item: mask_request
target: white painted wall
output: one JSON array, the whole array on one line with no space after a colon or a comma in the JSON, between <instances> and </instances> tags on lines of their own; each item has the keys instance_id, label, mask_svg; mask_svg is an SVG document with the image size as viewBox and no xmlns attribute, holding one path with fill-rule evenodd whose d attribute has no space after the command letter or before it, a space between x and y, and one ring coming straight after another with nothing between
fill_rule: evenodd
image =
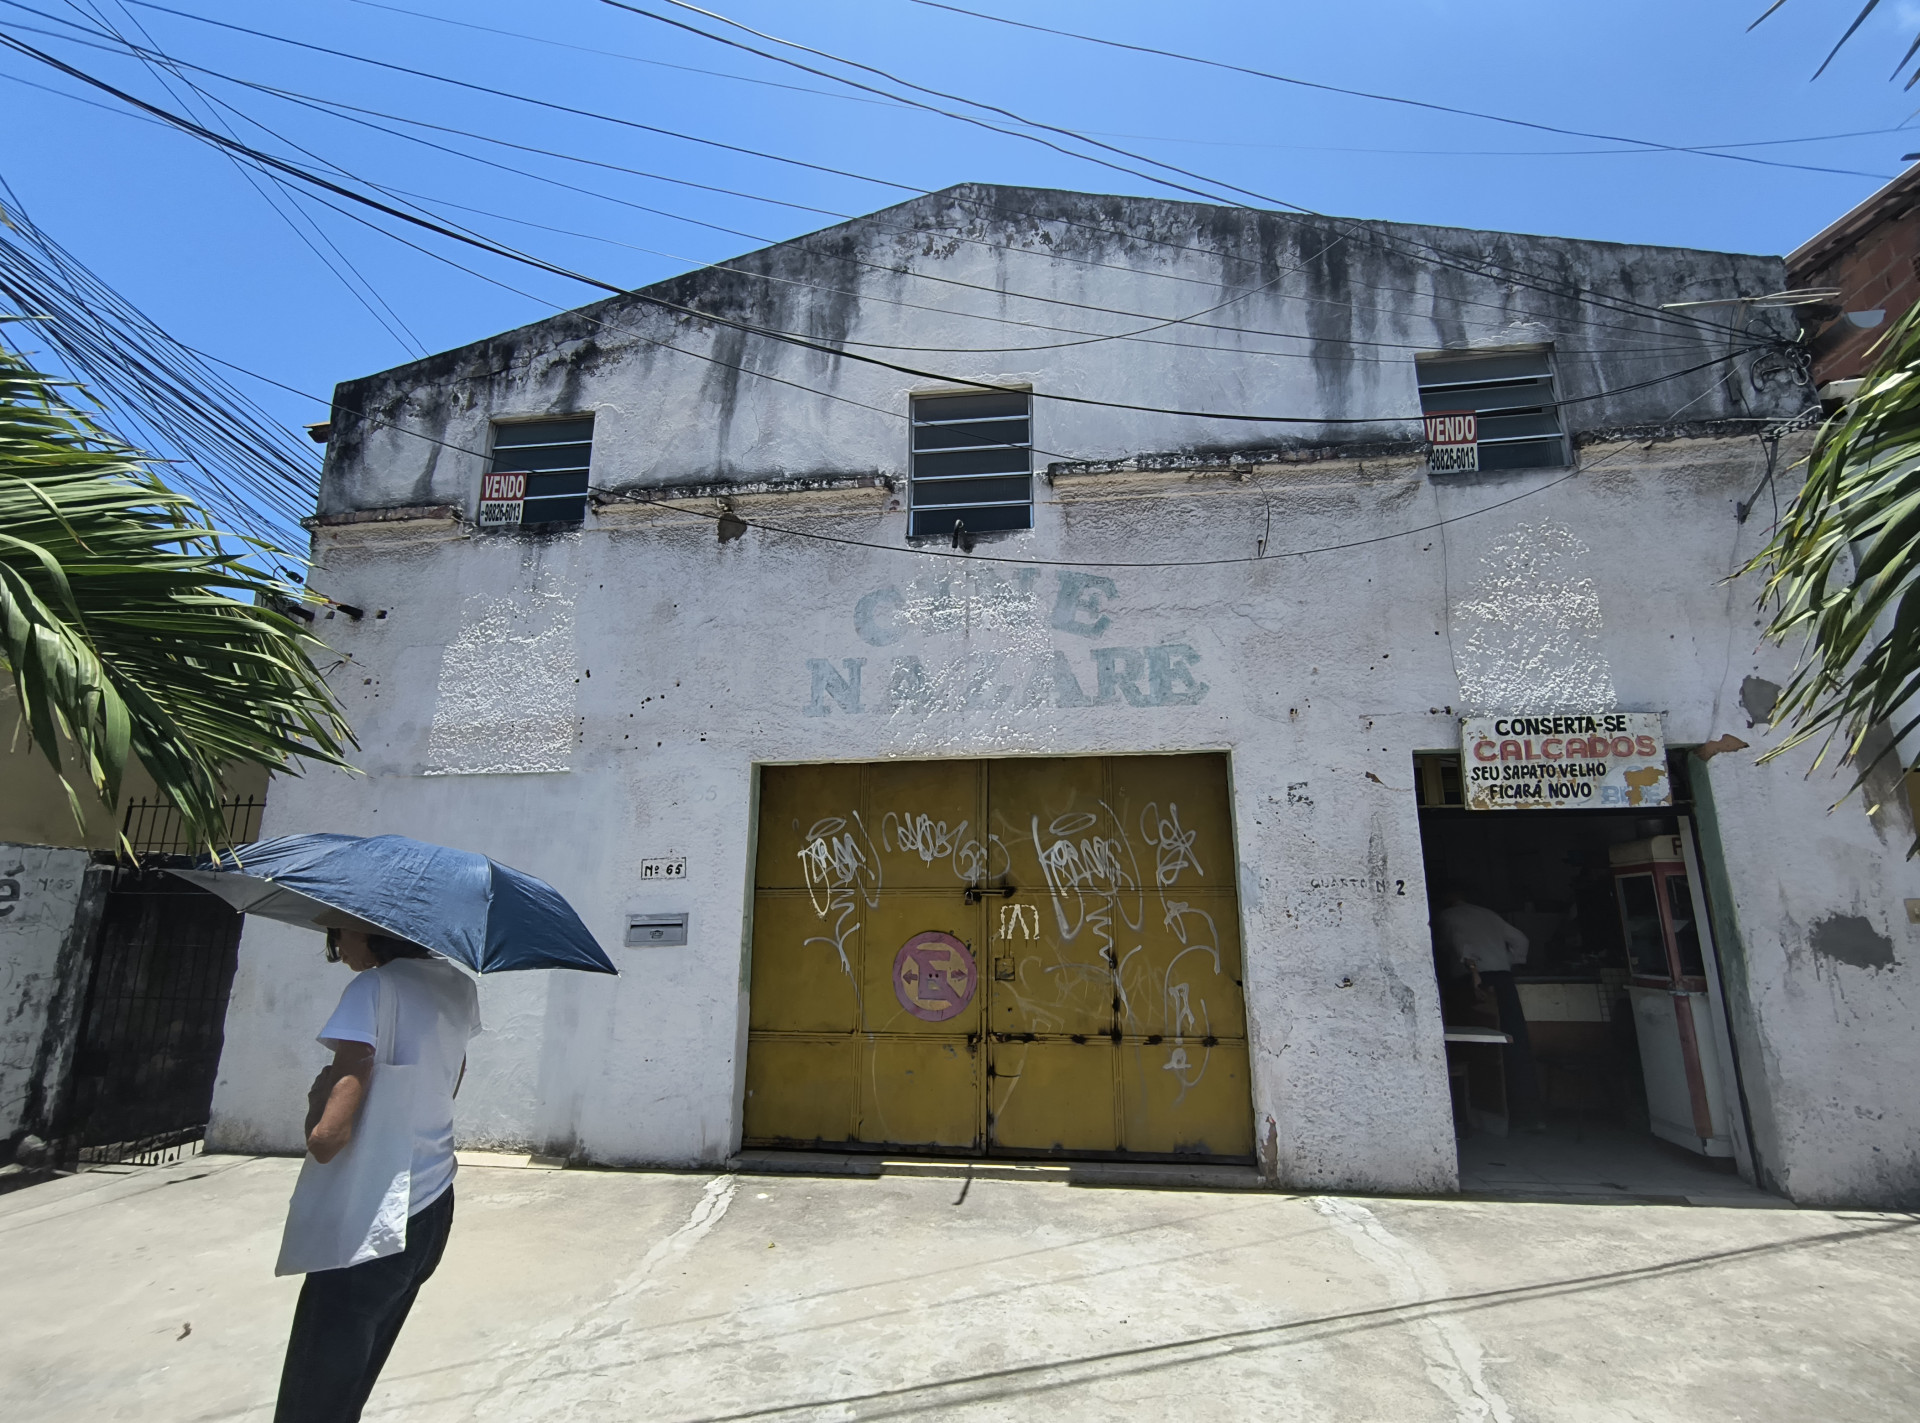
<instances>
[{"instance_id":1,"label":"white painted wall","mask_svg":"<svg viewBox=\"0 0 1920 1423\"><path fill-rule=\"evenodd\" d=\"M1914 836L1903 804L1877 831L1856 800L1828 812L1848 781L1808 770L1814 757L1804 748L1762 767L1755 756L1785 738L1771 727L1738 729L1754 750L1712 759L1710 771L1712 811L1733 896L1743 992L1736 1007L1744 1081L1755 1115L1756 1144L1774 1185L1805 1205L1912 1206L1920 1197L1920 1135L1916 1135L1915 1089L1920 1083L1920 994L1912 967L1920 955L1920 926L1910 922L1905 905L1920 902L1920 880L1906 854Z\"/></svg>"},{"instance_id":2,"label":"white painted wall","mask_svg":"<svg viewBox=\"0 0 1920 1423\"><path fill-rule=\"evenodd\" d=\"M62 959L84 890L88 853L84 850L0 843L0 1138L22 1129L48 1024L49 1013L60 991Z\"/></svg>"},{"instance_id":3,"label":"white painted wall","mask_svg":"<svg viewBox=\"0 0 1920 1423\"><path fill-rule=\"evenodd\" d=\"M1686 421L1791 413L1800 396L1740 370L1606 397L1568 417L1574 429L1669 426L1687 438L1589 443L1579 470L1429 481L1411 455L1250 460L1238 474L1190 472L1211 451L1403 438L1404 426L1272 431L1038 402L1035 442L1061 461L1171 453L1162 473L1066 473L1040 490L1035 531L982 544L983 555L1101 563L1085 570L961 563L905 547L901 494L882 489L737 497L744 518L878 545L830 546L759 530L721 542L712 499L602 508L579 533L539 540L473 536L445 519L322 528L313 586L370 614L316 625L349 661L334 676L361 742L360 775L317 773L276 786L264 831L400 832L484 852L551 880L623 964L619 981L564 974L503 975L481 984L486 1021L459 1108L461 1137L624 1163L718 1163L738 1141L757 763L1224 749L1231 753L1258 1141L1277 1181L1311 1188L1447 1190L1457 1179L1410 756L1456 746L1458 715L1592 703L1664 713L1672 743L1750 732L1738 698L1743 676L1786 677L1787 662L1757 641L1750 586L1724 582L1756 548L1762 527L1733 520L1762 470L1757 442ZM665 287L671 297L837 340L976 347L1053 339L967 318L985 312L1064 323L1063 310L1002 287L1110 309L1073 318L1102 333L1232 300L1232 322L1298 337L1241 337L1238 357L1121 340L1016 356L893 355L903 363L1188 408L1263 408L1358 416L1414 409L1414 348L1552 339L1567 394L1613 390L1712 355L1716 344L1489 276L1429 268L1304 223L1176 204L966 188L741 261L811 288L705 273ZM673 318L623 299L342 388L323 501L328 512L474 502L490 418L595 411L595 486L624 491L903 472L906 397L920 382ZM1920 896L1920 874L1854 805L1824 815L1840 785L1744 752L1713 762L1765 1070L1754 1132L1773 1177L1809 1199L1920 1200L1920 1162L1897 1152L1920 1125L1901 900ZM312 1039L345 981L310 934L250 923L241 949L210 1146L297 1151L304 1087L326 1056ZM1420 229L1391 232L1662 301L1779 288L1778 260ZM1803 947L1832 915L1858 915L1890 939L1888 961L1862 970ZM618 949L629 908L689 911L686 949ZM838 403L662 350L663 340L842 396ZM685 854L686 881L643 886L641 859Z\"/></svg>"},{"instance_id":4,"label":"white painted wall","mask_svg":"<svg viewBox=\"0 0 1920 1423\"><path fill-rule=\"evenodd\" d=\"M1473 512L1553 476L1435 487L1410 461L1268 468L1253 481L1155 476L1061 484L1017 554L1148 559L1250 550L1270 497L1286 509L1276 547L1328 545L1468 514L1445 529L1337 553L1210 569L1112 570L1113 587L1055 615L1063 574L953 565L903 548L885 492L765 500L770 517L891 547L841 551L758 533L721 544L709 519L621 510L577 534L537 543L448 535L423 522L327 531L316 576L336 597L389 615L322 625L352 667L336 678L362 742L364 776L315 775L277 787L266 831L400 832L480 850L550 879L611 948L630 906L691 912L687 949L613 950L624 976L508 975L482 981L487 1022L461 1102L462 1136L625 1163L718 1162L736 1141L755 762L1225 749L1232 753L1257 1123L1281 1179L1295 1186L1443 1190L1455 1179L1409 758L1455 745L1457 714L1604 694L1621 707L1666 713L1669 739L1687 744L1746 727L1737 686L1752 669L1784 675L1777 653L1756 652L1747 592L1719 581L1744 554L1730 513L1759 468L1751 442L1700 440L1590 449L1582 477L1488 514ZM1920 879L1854 806L1823 816L1833 791L1740 753L1714 762L1758 789L1736 839L1740 893L1784 925L1859 903L1882 924ZM325 1053L311 1041L346 973L320 964L318 936L249 924L214 1113L217 1145L297 1150L300 1094ZM1859 1073L1836 1079L1829 1061L1788 1055L1817 1096L1856 1090L1888 1140L1913 1126L1901 1001L1882 992L1897 963L1808 1018L1807 988L1835 971L1785 958L1755 964L1767 984L1769 1035L1849 1039L1862 1055ZM1061 705L1050 690L1056 652L1091 696L1097 649L1171 647L1206 690L1185 706ZM1778 1135L1779 1166L1797 1191L1855 1179L1874 1142L1831 1123ZM524 679L514 661L524 647L572 649L564 697ZM893 668L917 656L934 690L928 710L889 704ZM685 883L642 886L638 861L675 852L689 858ZM859 714L815 687L820 664L848 680L861 658ZM517 734L543 758L538 772L498 769ZM483 747L470 775L448 759L453 745ZM473 654L475 627L494 638L492 657Z\"/></svg>"},{"instance_id":5,"label":"white painted wall","mask_svg":"<svg viewBox=\"0 0 1920 1423\"><path fill-rule=\"evenodd\" d=\"M339 387L321 511L448 504L472 513L493 419L593 411L596 486L625 489L792 477L906 473L908 395L954 379L1030 384L1043 393L1188 411L1287 415L1355 424L1259 423L1038 399L1033 433L1039 462L1123 459L1153 452L1292 448L1416 438L1415 351L1550 342L1570 427L1591 430L1799 411L1802 395L1786 380L1727 379L1725 365L1675 376L1730 352L1727 329L1641 314L1649 303L1724 298L1780 289L1786 278L1779 258L1380 223L1355 223L1151 200L964 185L647 289L659 301L712 313L736 325L702 322L638 297L620 297ZM743 332L740 324L835 344L903 370L844 360ZM1607 294L1601 306L1571 296L1574 287Z\"/></svg>"}]
</instances>

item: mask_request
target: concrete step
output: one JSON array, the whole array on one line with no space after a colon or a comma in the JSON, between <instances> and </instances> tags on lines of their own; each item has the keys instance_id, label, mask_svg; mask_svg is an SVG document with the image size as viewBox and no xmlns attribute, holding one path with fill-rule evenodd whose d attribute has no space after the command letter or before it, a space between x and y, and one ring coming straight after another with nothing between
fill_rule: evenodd
<instances>
[{"instance_id":1,"label":"concrete step","mask_svg":"<svg viewBox=\"0 0 1920 1423\"><path fill-rule=\"evenodd\" d=\"M508 1153L461 1149L455 1152L456 1163L462 1168L552 1170L563 1170L567 1164L566 1158L517 1153Z\"/></svg>"},{"instance_id":2,"label":"concrete step","mask_svg":"<svg viewBox=\"0 0 1920 1423\"><path fill-rule=\"evenodd\" d=\"M1197 1190L1261 1190L1266 1185L1251 1166L1137 1162L972 1160L929 1158L883 1158L865 1155L791 1151L747 1151L730 1159L728 1168L744 1174L943 1178L947 1179L1046 1182L1083 1187L1116 1187Z\"/></svg>"}]
</instances>

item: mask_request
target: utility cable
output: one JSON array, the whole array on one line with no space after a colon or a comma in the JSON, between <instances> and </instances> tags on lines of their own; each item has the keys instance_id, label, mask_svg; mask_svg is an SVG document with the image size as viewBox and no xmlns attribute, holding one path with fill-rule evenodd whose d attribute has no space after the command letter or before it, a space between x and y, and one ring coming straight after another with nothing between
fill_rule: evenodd
<instances>
[{"instance_id":1,"label":"utility cable","mask_svg":"<svg viewBox=\"0 0 1920 1423\"><path fill-rule=\"evenodd\" d=\"M1395 156L1524 157L1606 156L1661 153L1711 153L1715 151L1787 146L1913 132L1911 124L1898 126L1792 138L1689 145L1649 146L1635 140L1608 149L1514 150L1421 149L1277 144L1091 130L1080 130L1096 136L1150 142L1294 152L1302 151L1375 154ZM877 99L803 85L788 84L748 75L685 65L483 24L371 0L346 0L360 7L519 41L544 45L587 55L863 105L898 109L906 106L896 99Z\"/></svg>"},{"instance_id":2,"label":"utility cable","mask_svg":"<svg viewBox=\"0 0 1920 1423\"><path fill-rule=\"evenodd\" d=\"M213 131L185 117L141 99L13 37L0 34L0 42L177 127L183 132L391 217L492 255L682 315L840 359L873 366L924 380L989 391L1013 389L1002 384L926 370L842 349L821 341L700 310L641 291L632 291L510 247L497 241L396 207ZM1418 413L1361 417L1276 415L1223 411L1197 411L1033 390L1034 398L1061 403L1179 417L1243 423L1360 426L1410 422L1419 418ZM1716 358L1665 380L1719 363L1726 358ZM1575 397L1545 404L1571 404L1598 397Z\"/></svg>"},{"instance_id":3,"label":"utility cable","mask_svg":"<svg viewBox=\"0 0 1920 1423\"><path fill-rule=\"evenodd\" d=\"M511 100L772 161L922 195L928 191L917 186L757 150L516 93L268 32L159 4L154 0L123 0L129 4L273 42L328 55ZM1435 264L1478 276L1498 271L1532 280L1515 283L1566 299L1594 305L1617 314L1638 314L1654 320L1705 327L1718 325L1705 319L1623 299L1624 305L1613 305L1589 292L1553 287L1550 280L1482 258L1464 258L1424 244L1406 244ZM1325 221L1341 221L1303 207L1230 184L1215 185ZM0 0L16 9L51 18L18 0ZM1380 232L1370 231L1367 238L1377 245L1390 245ZM1226 199L1203 193L1209 202L1243 206ZM1180 186L1142 173L1145 179L1167 186ZM826 75L837 82L852 83L838 76ZM1143 157L1143 161L1182 171ZM795 64L771 55L775 62Z\"/></svg>"},{"instance_id":4,"label":"utility cable","mask_svg":"<svg viewBox=\"0 0 1920 1423\"><path fill-rule=\"evenodd\" d=\"M1000 25L1057 36L1082 42L1236 73L1296 87L1398 105L1565 136L1632 145L1646 151L1695 154L1775 167L1883 179L1893 176L1826 167L1786 163L1718 151L1736 145L1722 145L1717 148L1689 147L1618 135L1586 131L1414 99L1335 86L1151 46L1129 43L973 10L939 0L910 0L911 3Z\"/></svg>"},{"instance_id":5,"label":"utility cable","mask_svg":"<svg viewBox=\"0 0 1920 1423\"><path fill-rule=\"evenodd\" d=\"M1064 560L1019 558L860 540L744 519L735 511L716 513L621 490L589 488L604 501L642 504L711 521L736 520L750 529L807 542L983 564L1069 568L1175 569L1245 565L1281 558L1300 558L1379 544L1436 530L1503 508L1555 488L1623 453L1634 441L1623 441L1620 447L1531 489L1470 511L1409 529L1334 544L1229 558L1167 561ZM376 426L484 461L488 453L399 424L363 414L208 353L196 352L242 374ZM1662 422L1669 424L1703 396L1696 396ZM880 412L905 419L897 410Z\"/></svg>"},{"instance_id":6,"label":"utility cable","mask_svg":"<svg viewBox=\"0 0 1920 1423\"><path fill-rule=\"evenodd\" d=\"M233 527L251 537L276 546L311 506L318 486L318 456L246 396L192 356L191 351L74 258L34 224L12 190L0 180L0 196L5 202L5 226L0 231L0 300L31 321L67 370L75 374L114 417L110 421L127 444L152 450L163 462L179 464L188 489ZM167 451L186 457L166 461Z\"/></svg>"},{"instance_id":7,"label":"utility cable","mask_svg":"<svg viewBox=\"0 0 1920 1423\"><path fill-rule=\"evenodd\" d=\"M782 162L821 173L913 193L925 192L914 185L887 180L798 159L781 158L762 151L526 95L517 94L485 85L287 37L142 0L124 0L130 4L263 39L454 86L565 113L748 156ZM30 7L7 0L17 8L36 13Z\"/></svg>"},{"instance_id":8,"label":"utility cable","mask_svg":"<svg viewBox=\"0 0 1920 1423\"><path fill-rule=\"evenodd\" d=\"M200 20L205 23L245 33L256 37L325 53L335 56L373 65L391 70L397 70L420 77L433 79L501 97L548 107L560 107L568 112L583 113L584 111L565 109L565 106L555 106L545 101L532 98L463 81L391 64L387 62L314 45L261 31L249 29L243 26L239 26L159 5L148 3L148 0L126 0L126 3L132 3L150 9L156 9L185 18ZM1535 287L1537 289L1562 298L1597 306L1618 314L1651 316L1655 319L1672 322L1676 319L1676 314L1661 308L1650 307L1643 304L1631 304L1640 307L1638 313L1623 307L1608 305L1599 301L1591 294L1575 289L1571 291L1560 290L1548 287ZM1490 266L1499 271L1498 264L1492 264L1470 258L1468 263L1464 263L1458 258L1432 247L1424 247L1425 251L1438 260L1437 265L1452 265L1454 269L1485 276L1484 269ZM783 163L793 163L803 167L819 167L800 160L791 160L775 154L764 153L757 150L740 149L732 145L721 145L736 151L750 153L756 156ZM46 14L16 0L0 0L13 8L22 10L73 28L70 22ZM268 86L255 84L250 81L240 80L231 76L218 75L217 71L201 70L236 83L285 96L290 91L277 91ZM894 183L890 180L873 178L869 175L853 174L865 181L902 188L925 195L929 190L915 188L908 185ZM1369 245L1378 244L1383 236L1375 230L1362 227L1357 231ZM1690 323L1695 326L1704 328L1711 327L1733 332L1736 328L1717 328L1716 324L1696 317L1683 317L1683 324ZM1090 224L1078 223L1068 219L1061 219L1065 225L1084 228L1090 232L1103 231ZM699 143L710 142L691 135L680 134L666 130L651 130L668 133ZM610 122L625 124L632 122L603 115L590 114L586 116L605 119ZM914 274L923 279L937 281L948 281L952 280L923 273ZM1001 247L997 244L980 244L994 247L998 250L1008 250L1017 251L1022 249ZM1033 296L1033 300L1047 301L1056 299ZM1159 244L1180 248L1180 244L1163 243ZM1401 291L1396 288L1378 288L1384 291ZM1587 322L1588 325L1603 326L1604 323ZM680 218L680 220L698 222L701 220ZM419 123L414 120L399 120L410 123ZM73 42L84 44L88 41L78 40ZM1199 249L1182 248L1181 250L1205 250ZM1325 219L1335 222L1341 221L1337 219ZM1475 301L1474 305L1487 305ZM203 68L199 66L188 66L198 69ZM1094 263L1090 265L1113 265ZM1359 283L1369 287L1373 284ZM1313 298L1301 298L1305 300L1316 300ZM318 101L330 104L333 101ZM755 237L751 240L766 240ZM970 240L962 237L956 240ZM840 173L845 170L832 170ZM186 61L175 61L184 64ZM700 225L714 226L704 223ZM738 235L751 236L743 233ZM1322 215L1312 214L1317 217ZM496 141L490 139L484 141ZM1002 295L1007 293L996 293Z\"/></svg>"},{"instance_id":9,"label":"utility cable","mask_svg":"<svg viewBox=\"0 0 1920 1423\"><path fill-rule=\"evenodd\" d=\"M817 250L808 245L807 237L780 239L738 228L731 227L625 199L597 188L588 188L530 170L507 164L391 129L358 116L368 114L394 122L464 137L501 146L642 177L675 183L757 200L776 203L851 221L873 222L878 230L901 235L922 236L925 230L891 228L870 218L782 202L776 199L767 199L729 189L722 189L619 165L517 143L470 131L320 98L253 82L182 61L175 61L200 72L212 74L216 78L277 97L377 131L479 164L635 210L739 237L768 246L789 246L813 253ZM1025 292L1018 289L974 283L915 270L906 274L917 280L978 291L1002 299L1009 297L1051 305L1063 305L1075 309L1159 322L1166 319L1124 309L1107 307ZM1428 345L1422 343L1370 341L1362 338L1342 336L1314 336L1309 334L1266 330L1262 328L1193 321L1189 319L1187 323L1201 329L1290 340L1304 340L1319 343L1333 342L1344 345L1376 347L1397 350L1426 350ZM1102 336L1102 333L1085 333L1072 328L988 314L962 311L947 307L931 308L893 298L868 295L867 299L914 309L933 310L966 319L980 320L1068 334ZM754 279L802 285L815 285L759 272L724 261L720 262L692 258L620 241L622 246L683 262L750 277ZM1141 275L1139 269L1055 254L1032 253L954 234L954 240L987 247L998 252L1013 251L1058 261L1068 261L1100 268L1125 271L1133 275ZM1394 314L1387 308L1364 306L1348 301L1340 301L1297 293L1292 299L1306 304L1332 306L1349 311ZM1051 349L1045 346L1023 347L957 348L917 347L885 347L889 349L907 349L937 352L995 354ZM890 276L901 275L898 268L847 256L836 251L819 254L828 260L849 263ZM1144 275L1164 278L1217 289L1218 283L1148 270ZM1581 319L1574 324L1592 329L1631 331L1639 328ZM1254 354L1278 357L1314 358L1313 353L1293 352L1238 352L1234 354ZM1417 294L1401 288L1379 287L1363 282L1355 282L1360 286L1389 293ZM1494 303L1481 302L1468 298L1455 298L1454 305L1485 306L1498 309ZM1685 348L1664 347L1647 349L1644 354L1666 354ZM1204 250L1161 241L1155 245L1171 246L1183 251L1200 253ZM1205 343L1193 348L1220 351L1227 349L1215 343ZM590 240L615 241L586 234L567 233L565 229L551 229L567 235L588 236ZM70 98L80 98L47 86L35 86ZM239 110L233 110L267 132L273 132ZM468 206L467 210L488 216L501 216ZM854 345L881 345L882 343L850 342ZM7 75L18 82L33 83L16 76ZM505 221L520 222L525 220L504 216ZM462 207L467 206L440 199L451 206ZM1357 360L1361 357L1340 357L1331 359ZM1615 347L1611 351L1624 353L1624 348ZM1579 354L1577 350L1568 348L1568 354ZM1298 266L1287 269L1293 271L1302 270ZM109 106L95 105L115 112ZM823 290L840 291L840 289L823 288ZM1330 359L1320 355L1317 359ZM542 224L528 223L536 227ZM1226 254L1206 254L1212 256ZM1078 226L1087 224L1068 224Z\"/></svg>"},{"instance_id":10,"label":"utility cable","mask_svg":"<svg viewBox=\"0 0 1920 1423\"><path fill-rule=\"evenodd\" d=\"M897 85L1007 116L1019 124L1077 139L1081 142L1273 206L1328 221L1342 221L1304 206L1090 138L1078 131L1026 118L1010 109L923 86L867 64L777 37L682 0L663 0L677 8L701 14L755 36L885 78ZM909 99L902 102L978 127L1027 140L1062 153L1214 202L1239 202L1093 155L1075 153L1037 134L1006 129L987 121ZM601 0L602 3L761 57L863 90L884 93L863 83L725 37L620 0ZM1485 259L1471 259L1467 266L1453 254L1417 241L1406 244L1442 265L1479 275L1489 268L1532 279L1520 284L1566 296L1565 292L1539 284L1546 279ZM1673 314L1665 308L1618 298L1623 304L1609 307L1617 312L1637 308L1652 319ZM1576 294L1576 300L1599 301L1590 294ZM1378 243L1383 235L1374 229L1368 234ZM131 0L146 5L152 0Z\"/></svg>"},{"instance_id":11,"label":"utility cable","mask_svg":"<svg viewBox=\"0 0 1920 1423\"><path fill-rule=\"evenodd\" d=\"M741 374L753 376L821 397L901 419L909 418L899 412L828 392L790 379L652 338L592 315L586 309L570 309L511 285L489 275L455 262L441 254L382 228L360 215L339 207L318 196L317 201L348 218L361 223L425 255L450 264L459 270L529 300L549 306L558 314L568 314L602 328L613 334L622 335L654 347L690 357ZM1542 402L1531 408L1554 409L1600 399L1606 399L1658 385L1716 366L1729 363L1760 348L1754 345L1736 349L1698 364L1632 384L1586 395ZM1374 424L1415 421L1421 418L1418 414L1404 417L1363 418L1317 420L1311 417L1273 417L1276 422L1335 424ZM1115 403L1094 401L1084 397L1055 396L1020 386L1017 391L1035 398L1078 403L1110 405ZM1189 413L1147 407L1127 406L1120 407L1153 413L1170 414ZM981 388L992 390L1017 389L972 382ZM1042 454L1056 453L1033 446L1027 446ZM963 383L954 377L939 377L950 382ZM1250 420L1263 420L1268 417L1239 417ZM829 348L815 348L827 350L828 354L841 354ZM708 318L728 324L723 318ZM856 360L868 359L855 356Z\"/></svg>"},{"instance_id":12,"label":"utility cable","mask_svg":"<svg viewBox=\"0 0 1920 1423\"><path fill-rule=\"evenodd\" d=\"M171 62L230 83L343 118L353 115L367 115L410 126L467 138L480 142L647 179L848 221L857 221L874 226L876 230L913 237L922 237L924 230L889 227L878 219L878 214L855 214L693 181L664 174L529 145L474 131L345 103L257 82L169 56ZM412 135L400 134L379 124L365 124L375 130L506 171L657 215L768 245L796 245L804 247L805 238L778 239L614 197L594 189L587 189L527 170L496 163L462 151L436 144L428 144ZM1101 269L1124 271L1131 275L1198 285L1217 286L1216 282L1175 273L1125 266L1062 252L1039 252L975 238L956 232L947 232L951 240L996 251ZM1211 260L1228 260L1256 266L1256 260L1217 250L1197 247L1163 238L1146 237L1141 239L1147 244L1186 254L1203 256ZM1023 299L1056 304L1080 305L1013 289L976 287L999 296L1015 295ZM1352 284L1368 290L1390 294L1422 296L1427 294L1410 288L1387 286L1355 279ZM1106 228L1057 215L1050 215L1048 219L1090 234L1109 235ZM1387 308L1359 307L1352 303L1301 295L1294 299L1315 304L1336 306L1352 310L1383 311ZM1452 305L1483 307L1505 311L1499 304L1461 297L1450 298ZM973 285L916 271L909 274L913 279L961 285ZM1581 319L1577 324L1601 330L1629 330L1634 328ZM954 198L962 206L984 207L959 198ZM1331 337L1316 339L1352 342L1353 338ZM912 189L923 196L932 196L935 190ZM29 8L12 0L0 0L24 9ZM774 155L762 155L780 162L789 161ZM1243 331L1250 328L1220 327L1224 330ZM824 254L839 261L838 254ZM897 274L894 268L884 268L891 274ZM725 266L715 262L701 265Z\"/></svg>"},{"instance_id":13,"label":"utility cable","mask_svg":"<svg viewBox=\"0 0 1920 1423\"><path fill-rule=\"evenodd\" d=\"M228 161L263 201L326 269L412 359L426 356L425 346L354 264L319 226L307 218L312 236L296 222L294 213L300 214L295 193L282 182L274 185L287 195L294 214L282 208L263 184L263 177L229 153ZM210 96L152 49L152 37L128 14L128 19L148 42L145 48L133 44L102 14L85 9L77 0L66 0L70 7L79 11L137 55L178 104L191 113L191 104L174 85L174 80L194 92L208 107L208 118L213 119ZM314 243L315 236L333 253L331 258ZM343 265L352 275L353 281L339 269ZM234 130L222 123L229 135Z\"/></svg>"}]
</instances>

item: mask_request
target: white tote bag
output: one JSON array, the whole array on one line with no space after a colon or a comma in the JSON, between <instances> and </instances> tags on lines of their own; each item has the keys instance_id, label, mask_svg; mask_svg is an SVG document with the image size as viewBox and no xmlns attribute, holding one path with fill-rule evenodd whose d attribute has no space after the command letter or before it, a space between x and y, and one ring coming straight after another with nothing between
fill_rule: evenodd
<instances>
[{"instance_id":1,"label":"white tote bag","mask_svg":"<svg viewBox=\"0 0 1920 1423\"><path fill-rule=\"evenodd\" d=\"M415 1099L420 1066L393 1064L398 994L396 986L379 979L376 1003L377 1043L368 1090L347 1147L325 1165L307 1156L292 1196L275 1273L281 1276L344 1268L405 1250L415 1129Z\"/></svg>"}]
</instances>

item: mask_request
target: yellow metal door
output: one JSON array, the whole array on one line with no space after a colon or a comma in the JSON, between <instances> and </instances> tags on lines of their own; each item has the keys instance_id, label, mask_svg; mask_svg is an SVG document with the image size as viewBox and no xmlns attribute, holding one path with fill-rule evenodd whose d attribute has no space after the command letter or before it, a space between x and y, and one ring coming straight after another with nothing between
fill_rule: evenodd
<instances>
[{"instance_id":1,"label":"yellow metal door","mask_svg":"<svg viewBox=\"0 0 1920 1423\"><path fill-rule=\"evenodd\" d=\"M981 907L964 892L978 860L980 766L974 762L768 768L764 771L749 998L749 1036L744 1138L751 1144L890 1146L975 1152L981 1144Z\"/></svg>"},{"instance_id":2,"label":"yellow metal door","mask_svg":"<svg viewBox=\"0 0 1920 1423\"><path fill-rule=\"evenodd\" d=\"M1224 757L1197 755L1002 761L989 767L988 828L1008 852L1010 894L995 902L988 1026L988 1149L1006 1153L1112 1153L1242 1158L1252 1153L1252 1128L1233 849Z\"/></svg>"},{"instance_id":3,"label":"yellow metal door","mask_svg":"<svg viewBox=\"0 0 1920 1423\"><path fill-rule=\"evenodd\" d=\"M766 768L764 772L752 955L745 1139L751 1144L890 1146L968 1153L1249 1157L1253 1140L1231 827L1224 756L1194 755Z\"/></svg>"}]
</instances>

